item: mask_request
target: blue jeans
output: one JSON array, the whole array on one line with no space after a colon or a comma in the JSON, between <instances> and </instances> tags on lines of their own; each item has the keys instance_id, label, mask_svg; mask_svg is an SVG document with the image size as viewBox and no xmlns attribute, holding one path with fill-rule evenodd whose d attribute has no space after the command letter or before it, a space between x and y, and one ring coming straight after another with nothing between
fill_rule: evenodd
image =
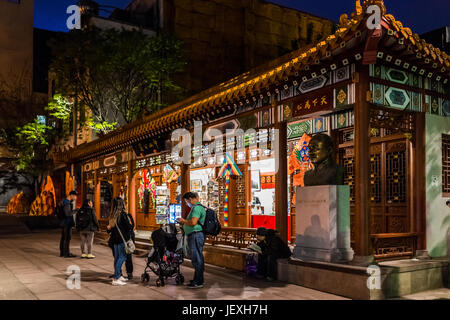
<instances>
[{"instance_id":1,"label":"blue jeans","mask_svg":"<svg viewBox=\"0 0 450 320\"><path fill-rule=\"evenodd\" d=\"M127 258L126 255L125 247L124 243L119 243L121 244L114 244L114 279L116 279L116 280L120 278L122 273L122 267Z\"/></svg>"},{"instance_id":2,"label":"blue jeans","mask_svg":"<svg viewBox=\"0 0 450 320\"><path fill-rule=\"evenodd\" d=\"M205 237L203 232L198 232L192 233L188 236L188 245L191 257L191 261L195 271L193 280L196 284L201 285L204 283L204 265L203 248L205 241Z\"/></svg>"}]
</instances>

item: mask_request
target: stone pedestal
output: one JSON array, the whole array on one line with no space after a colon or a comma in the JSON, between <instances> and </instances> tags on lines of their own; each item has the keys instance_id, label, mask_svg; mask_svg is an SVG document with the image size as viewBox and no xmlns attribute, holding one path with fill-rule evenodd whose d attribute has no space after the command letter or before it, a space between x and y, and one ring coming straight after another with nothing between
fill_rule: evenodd
<instances>
[{"instance_id":1,"label":"stone pedestal","mask_svg":"<svg viewBox=\"0 0 450 320\"><path fill-rule=\"evenodd\" d=\"M313 186L313 187L296 188L296 243L293 254L294 257L303 260L319 261L343 263L351 261L354 253L350 246L350 203L349 199L350 195L349 186Z\"/></svg>"}]
</instances>

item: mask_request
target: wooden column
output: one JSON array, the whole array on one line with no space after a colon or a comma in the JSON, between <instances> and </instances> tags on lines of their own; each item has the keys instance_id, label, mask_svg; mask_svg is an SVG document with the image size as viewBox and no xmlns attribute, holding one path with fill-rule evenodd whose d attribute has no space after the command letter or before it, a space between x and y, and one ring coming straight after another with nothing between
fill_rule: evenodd
<instances>
[{"instance_id":1,"label":"wooden column","mask_svg":"<svg viewBox=\"0 0 450 320\"><path fill-rule=\"evenodd\" d=\"M289 237L288 232L288 197L287 180L288 176L287 171L287 126L285 122L278 122L275 127L278 131L278 145L276 149L275 159L278 170L275 177L275 211L276 215L275 219L277 232L279 230L281 238L287 242Z\"/></svg>"},{"instance_id":2,"label":"wooden column","mask_svg":"<svg viewBox=\"0 0 450 320\"><path fill-rule=\"evenodd\" d=\"M131 150L128 150L128 164L127 162L128 170L127 175L128 179L127 196L128 201L127 205L128 207L128 211L132 216L135 222L135 230L137 225L137 220L135 206L135 196L134 198L135 190L135 182L133 178L133 174L132 159L133 154Z\"/></svg>"},{"instance_id":3,"label":"wooden column","mask_svg":"<svg viewBox=\"0 0 450 320\"><path fill-rule=\"evenodd\" d=\"M190 166L183 163L182 165L181 163L181 198L185 193L190 191ZM182 198L181 202L182 206L182 217L186 219L186 218L190 211L190 208L186 205L184 200Z\"/></svg>"},{"instance_id":4,"label":"wooden column","mask_svg":"<svg viewBox=\"0 0 450 320\"><path fill-rule=\"evenodd\" d=\"M359 81L356 85L356 103L354 109L354 119L355 123L354 127L355 133L354 145L355 153L355 249L355 254L359 256L370 256L370 207L370 183L369 185L370 165L369 110L370 107L367 101L367 93L369 90L369 67L366 65L359 65Z\"/></svg>"},{"instance_id":5,"label":"wooden column","mask_svg":"<svg viewBox=\"0 0 450 320\"><path fill-rule=\"evenodd\" d=\"M426 250L426 239L425 235L426 223L426 175L425 140L425 113L421 112L417 114L416 112L414 134L413 159L413 172L412 176L413 182L413 190L412 194L414 198L414 232L418 233L417 250Z\"/></svg>"},{"instance_id":6,"label":"wooden column","mask_svg":"<svg viewBox=\"0 0 450 320\"><path fill-rule=\"evenodd\" d=\"M94 183L95 187L94 192L94 204L95 210L97 214L97 219L100 219L101 214L100 209L101 211L100 200L100 186L101 188L100 182L98 179L98 175L97 171L99 170L95 170L94 173Z\"/></svg>"}]
</instances>

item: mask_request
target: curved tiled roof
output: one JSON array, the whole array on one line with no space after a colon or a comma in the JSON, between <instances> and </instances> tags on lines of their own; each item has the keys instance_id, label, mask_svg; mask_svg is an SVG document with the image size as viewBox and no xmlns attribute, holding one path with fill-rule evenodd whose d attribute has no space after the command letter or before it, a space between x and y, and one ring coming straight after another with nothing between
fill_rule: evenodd
<instances>
[{"instance_id":1,"label":"curved tiled roof","mask_svg":"<svg viewBox=\"0 0 450 320\"><path fill-rule=\"evenodd\" d=\"M155 135L162 130L177 127L184 122L199 118L206 111L211 111L213 106L223 106L238 98L244 98L250 95L259 95L261 90L287 79L308 65L317 63L318 59L324 58L334 50L341 48L346 48L346 44L359 32L363 31L362 23L369 16L365 13L370 5L377 5L381 8L382 16L382 28L388 31L388 35L402 40L402 44L406 45L415 52L417 57L446 77L450 77L450 56L427 43L391 15L387 14L383 0L366 0L362 5L357 0L355 12L349 18L347 14L341 15L339 27L334 34L310 47L297 50L216 86L125 126L111 133L100 139L78 147L56 157L64 161L74 161L99 154L114 151L130 144L134 141Z\"/></svg>"}]
</instances>

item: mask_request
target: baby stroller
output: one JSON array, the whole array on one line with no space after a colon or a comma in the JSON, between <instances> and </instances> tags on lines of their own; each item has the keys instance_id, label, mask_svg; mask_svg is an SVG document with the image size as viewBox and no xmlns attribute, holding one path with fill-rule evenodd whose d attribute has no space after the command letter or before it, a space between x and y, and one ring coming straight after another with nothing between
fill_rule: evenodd
<instances>
[{"instance_id":1,"label":"baby stroller","mask_svg":"<svg viewBox=\"0 0 450 320\"><path fill-rule=\"evenodd\" d=\"M142 283L148 283L150 280L149 269L158 277L156 284L158 287L165 286L167 279L175 277L176 284L180 285L184 283L184 276L181 274L180 267L183 262L184 257L183 250L183 235L179 233L175 224L169 224L153 232L151 236L153 247L148 256L146 267L143 274L141 276Z\"/></svg>"}]
</instances>

